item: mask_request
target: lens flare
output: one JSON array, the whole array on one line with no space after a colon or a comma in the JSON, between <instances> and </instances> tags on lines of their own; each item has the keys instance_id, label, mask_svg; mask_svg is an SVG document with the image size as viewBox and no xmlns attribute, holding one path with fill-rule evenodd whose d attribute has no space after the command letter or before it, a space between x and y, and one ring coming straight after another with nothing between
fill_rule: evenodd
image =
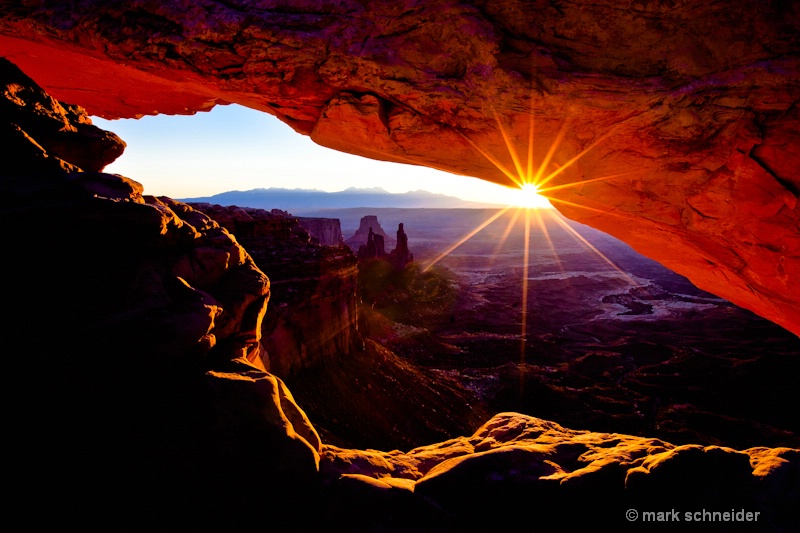
<instances>
[{"instance_id":1,"label":"lens flare","mask_svg":"<svg viewBox=\"0 0 800 533\"><path fill-rule=\"evenodd\" d=\"M513 184L509 189L507 207L493 214L458 241L441 253L426 266L426 271L515 206L516 212L506 228L495 250L496 255L520 216L524 212L524 234L521 288L522 298L520 329L520 364L526 363L527 334L529 319L529 278L532 253L536 253L531 244L531 220L538 220L545 241L555 257L562 272L563 267L542 215L547 214L583 246L602 261L608 264L632 285L637 285L636 281L569 225L553 209L550 200L567 205L619 216L623 215L600 210L549 197L547 192L579 187L592 183L628 176L637 172L624 172L556 185L549 183L614 133L617 129L611 129L565 161L558 149L570 130L566 122L561 124L552 142L541 160L535 162L534 115L533 94L532 90L526 139L517 147L515 140L513 124L504 124L501 116L493 106L491 110L498 130L505 144L507 154L493 154L484 147L480 146L462 131L458 132L475 151L481 154ZM520 370L520 394L524 386L522 372Z\"/></svg>"}]
</instances>

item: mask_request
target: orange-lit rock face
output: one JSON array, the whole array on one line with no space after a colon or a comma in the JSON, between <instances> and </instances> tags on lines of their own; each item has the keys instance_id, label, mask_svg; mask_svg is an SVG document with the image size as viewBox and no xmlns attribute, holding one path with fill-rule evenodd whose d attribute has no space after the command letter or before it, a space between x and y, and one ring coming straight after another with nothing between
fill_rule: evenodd
<instances>
[{"instance_id":1,"label":"orange-lit rock face","mask_svg":"<svg viewBox=\"0 0 800 533\"><path fill-rule=\"evenodd\" d=\"M546 192L565 215L613 234L704 288L800 333L800 264L799 208L800 72L800 12L794 2L647 3L620 10L615 2L430 1L363 4L355 1L306 2L129 2L111 9L101 2L82 2L80 11L60 11L58 7L20 7L0 18L0 50L55 96L107 117L156 113L190 113L223 102L235 102L272 113L322 145L383 160L420 164L508 184L517 173L508 143L525 172L529 134L533 124L534 169L559 138L546 174L570 164L546 185L576 185Z\"/></svg>"}]
</instances>

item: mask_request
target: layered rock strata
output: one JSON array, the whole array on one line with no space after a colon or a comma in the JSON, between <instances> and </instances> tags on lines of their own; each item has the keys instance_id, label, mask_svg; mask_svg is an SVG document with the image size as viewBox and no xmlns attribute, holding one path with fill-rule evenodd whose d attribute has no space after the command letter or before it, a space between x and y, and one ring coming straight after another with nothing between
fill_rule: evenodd
<instances>
[{"instance_id":1,"label":"layered rock strata","mask_svg":"<svg viewBox=\"0 0 800 533\"><path fill-rule=\"evenodd\" d=\"M800 84L800 8L794 2L726 0L712 3L650 3L621 6L616 2L443 1L368 3L349 0L334 3L230 2L129 2L108 4L94 0L71 5L31 1L0 14L0 48L54 94L106 117L130 117L156 113L192 113L228 101L271 113L324 146L382 160L423 165L511 185L527 174L535 174L563 214L612 234L707 290L800 333L800 289L791 281L800 277L798 145Z\"/></svg>"},{"instance_id":2,"label":"layered rock strata","mask_svg":"<svg viewBox=\"0 0 800 533\"><path fill-rule=\"evenodd\" d=\"M236 236L252 255L257 265L270 276L272 291L271 302L262 321L262 343L266 350L261 356L262 362L271 373L281 377L286 377L328 361L348 356L351 351L362 346L358 331L358 280L356 258L346 246L329 247L314 243L298 219L278 210L268 211L253 208L227 207L209 204L192 204L209 215Z\"/></svg>"},{"instance_id":3,"label":"layered rock strata","mask_svg":"<svg viewBox=\"0 0 800 533\"><path fill-rule=\"evenodd\" d=\"M312 217L298 217L298 221L303 228L307 230L312 237L318 240L319 244L330 246L336 246L344 243L344 240L339 219Z\"/></svg>"}]
</instances>

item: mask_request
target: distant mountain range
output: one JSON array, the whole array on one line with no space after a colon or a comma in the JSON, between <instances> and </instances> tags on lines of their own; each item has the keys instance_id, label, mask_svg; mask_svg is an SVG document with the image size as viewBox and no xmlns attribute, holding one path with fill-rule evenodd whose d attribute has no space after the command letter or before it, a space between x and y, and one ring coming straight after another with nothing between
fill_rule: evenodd
<instances>
[{"instance_id":1,"label":"distant mountain range","mask_svg":"<svg viewBox=\"0 0 800 533\"><path fill-rule=\"evenodd\" d=\"M189 198L180 199L185 202L207 202L226 206L233 205L266 209L279 209L288 211L294 214L321 209L355 208L360 207L383 208L479 208L496 207L496 204L470 202L454 197L421 190L403 193L391 193L381 188L351 188L337 192L329 192L312 189L261 188L245 191L229 191L207 197Z\"/></svg>"}]
</instances>

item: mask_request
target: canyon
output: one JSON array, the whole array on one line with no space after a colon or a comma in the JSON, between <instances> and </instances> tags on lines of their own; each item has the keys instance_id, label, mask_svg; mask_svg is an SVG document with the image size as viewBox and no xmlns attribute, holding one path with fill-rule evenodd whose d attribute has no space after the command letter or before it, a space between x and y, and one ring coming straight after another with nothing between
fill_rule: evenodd
<instances>
[{"instance_id":1,"label":"canyon","mask_svg":"<svg viewBox=\"0 0 800 533\"><path fill-rule=\"evenodd\" d=\"M315 367L325 359L334 359L357 349L358 312L357 275L356 259L346 247L325 246L312 241L308 226L333 236L337 244L342 240L338 220L316 218L301 219L277 210L270 212L260 209L223 206L191 202L192 207L211 217L236 237L239 243L247 249L260 269L270 273L271 300L261 323L262 364L266 370L282 378L290 376L301 370Z\"/></svg>"},{"instance_id":2,"label":"canyon","mask_svg":"<svg viewBox=\"0 0 800 533\"><path fill-rule=\"evenodd\" d=\"M557 162L548 192L566 215L613 234L699 285L798 333L797 147L798 130L797 7L782 2L649 5L618 11L609 3L406 2L371 9L346 1L292 6L233 2L94 4L27 3L0 14L1 50L47 91L2 59L4 147L13 155L2 169L3 218L13 256L6 276L22 290L4 310L6 331L27 343L10 356L14 400L12 452L27 468L10 479L20 494L46 501L58 522L246 525L311 528L334 525L355 530L449 530L514 524L523 518L542 526L604 523L627 527L626 510L663 508L758 511L757 530L790 531L797 528L799 450L787 447L735 449L724 445L678 444L642 435L569 429L549 420L513 413L496 414L473 433L405 451L358 450L325 443L286 385L266 368L311 364L290 349L287 361L274 363L264 345L272 288L256 257L307 296L304 282L347 270L353 254L330 252L330 271L303 272L296 261L268 257L275 245L242 213L210 215L184 203L145 195L139 182L101 170L125 148L120 138L92 127L85 110L109 117L159 112L189 113L232 101L273 113L322 144L381 159L422 164L508 183L534 123L537 159ZM294 223L279 217L276 228L292 237ZM327 289L316 302L323 312Z\"/></svg>"}]
</instances>

